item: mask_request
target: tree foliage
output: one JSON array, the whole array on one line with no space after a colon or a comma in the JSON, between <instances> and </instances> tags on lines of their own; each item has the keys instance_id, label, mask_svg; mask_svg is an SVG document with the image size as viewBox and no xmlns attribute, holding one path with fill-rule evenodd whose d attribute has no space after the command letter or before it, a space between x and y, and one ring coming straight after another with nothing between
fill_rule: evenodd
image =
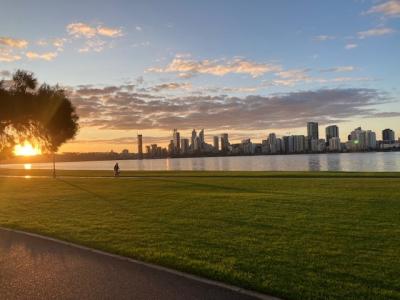
<instances>
[{"instance_id":1,"label":"tree foliage","mask_svg":"<svg viewBox=\"0 0 400 300\"><path fill-rule=\"evenodd\" d=\"M32 73L18 70L13 76L12 80L0 82L0 153L3 155L10 154L15 145L26 140L38 142L44 152L56 152L62 144L75 136L78 130L78 116L73 105L66 95L64 90L57 86L50 86L46 84L39 86L37 80Z\"/></svg>"}]
</instances>

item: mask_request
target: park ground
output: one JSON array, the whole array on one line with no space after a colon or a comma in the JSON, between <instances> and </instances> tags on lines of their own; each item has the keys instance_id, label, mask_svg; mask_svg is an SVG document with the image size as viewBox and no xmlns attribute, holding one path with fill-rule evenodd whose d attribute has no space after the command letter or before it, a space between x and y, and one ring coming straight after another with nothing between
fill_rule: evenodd
<instances>
[{"instance_id":1,"label":"park ground","mask_svg":"<svg viewBox=\"0 0 400 300\"><path fill-rule=\"evenodd\" d=\"M400 299L400 173L262 172L125 172L121 178L112 178L108 171L60 171L57 180L47 176L51 171L0 170L0 216L0 226L37 233L176 269L287 299Z\"/></svg>"}]
</instances>

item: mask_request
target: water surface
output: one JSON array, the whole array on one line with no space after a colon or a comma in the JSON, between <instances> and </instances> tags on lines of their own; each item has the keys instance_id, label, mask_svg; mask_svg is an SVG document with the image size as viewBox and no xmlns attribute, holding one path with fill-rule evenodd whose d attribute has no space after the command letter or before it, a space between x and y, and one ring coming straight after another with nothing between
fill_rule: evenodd
<instances>
[{"instance_id":1,"label":"water surface","mask_svg":"<svg viewBox=\"0 0 400 300\"><path fill-rule=\"evenodd\" d=\"M226 171L357 171L361 172L386 171L400 171L400 152L380 152L376 153L352 153L330 154L313 154L254 156L186 158L166 159L140 160L124 160L118 161L122 170L193 170ZM63 162L57 163L57 169L72 170L112 170L116 161L88 161L86 162ZM52 163L34 163L30 165L32 169L52 169ZM0 168L6 168L21 169L26 168L26 164L0 164Z\"/></svg>"}]
</instances>

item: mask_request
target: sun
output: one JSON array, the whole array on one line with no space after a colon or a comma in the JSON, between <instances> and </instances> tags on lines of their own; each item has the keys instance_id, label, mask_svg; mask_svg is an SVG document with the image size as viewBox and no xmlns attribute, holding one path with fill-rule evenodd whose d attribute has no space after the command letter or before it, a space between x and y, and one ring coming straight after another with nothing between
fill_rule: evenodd
<instances>
[{"instance_id":1,"label":"sun","mask_svg":"<svg viewBox=\"0 0 400 300\"><path fill-rule=\"evenodd\" d=\"M22 146L21 144L15 146L14 150L14 154L17 156L33 156L41 154L41 151L39 147L37 146L32 146L29 142L25 142Z\"/></svg>"}]
</instances>

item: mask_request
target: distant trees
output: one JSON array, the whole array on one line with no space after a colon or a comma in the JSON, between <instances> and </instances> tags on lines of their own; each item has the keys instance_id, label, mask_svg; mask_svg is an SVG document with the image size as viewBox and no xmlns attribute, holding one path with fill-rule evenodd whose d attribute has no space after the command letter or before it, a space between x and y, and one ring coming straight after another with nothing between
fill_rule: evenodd
<instances>
[{"instance_id":1,"label":"distant trees","mask_svg":"<svg viewBox=\"0 0 400 300\"><path fill-rule=\"evenodd\" d=\"M74 107L65 94L64 90L57 86L50 86L43 83L39 88L37 80L32 73L19 70L14 73L11 82L0 81L0 156L6 156L10 155L15 145L26 141L34 141L38 143L44 152L50 152L54 154L62 144L75 136L79 128L77 115Z\"/></svg>"}]
</instances>

